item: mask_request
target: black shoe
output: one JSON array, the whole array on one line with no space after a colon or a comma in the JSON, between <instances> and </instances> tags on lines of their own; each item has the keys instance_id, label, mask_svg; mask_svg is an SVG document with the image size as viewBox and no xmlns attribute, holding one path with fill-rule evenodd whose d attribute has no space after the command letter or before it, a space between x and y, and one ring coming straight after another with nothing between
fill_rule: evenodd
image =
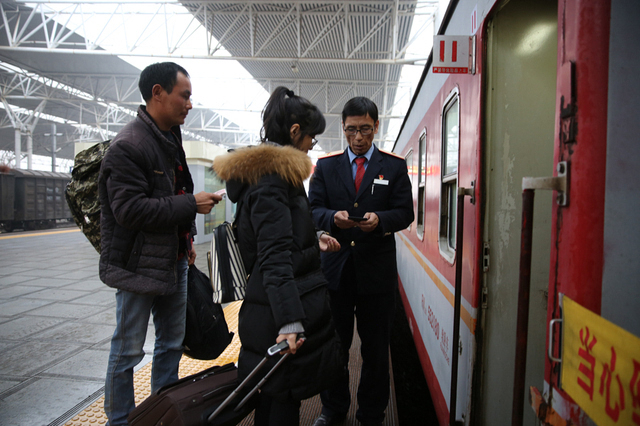
<instances>
[{"instance_id":1,"label":"black shoe","mask_svg":"<svg viewBox=\"0 0 640 426\"><path fill-rule=\"evenodd\" d=\"M343 422L346 416L331 416L326 414L322 414L317 418L316 418L313 424L313 426L328 426L335 425L339 424Z\"/></svg>"}]
</instances>

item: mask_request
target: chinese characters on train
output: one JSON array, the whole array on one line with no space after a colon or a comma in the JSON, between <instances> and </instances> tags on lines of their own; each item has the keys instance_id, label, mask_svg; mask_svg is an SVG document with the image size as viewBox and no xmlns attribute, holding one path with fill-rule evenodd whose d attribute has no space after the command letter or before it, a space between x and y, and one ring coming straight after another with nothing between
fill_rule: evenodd
<instances>
[{"instance_id":1,"label":"chinese characters on train","mask_svg":"<svg viewBox=\"0 0 640 426\"><path fill-rule=\"evenodd\" d=\"M590 401L594 401L594 396L601 396L597 400L604 404L603 408L606 414L612 421L617 423L621 418L621 414L626 410L632 410L631 417L633 424L640 425L640 362L636 359L631 359L633 366L633 371L630 377L621 376L616 369L619 350L612 344L607 350L611 356L602 360L595 357L595 348L599 343L596 335L590 331L589 327L585 327L580 330L580 346L577 351L581 362L578 369L580 373L577 377L577 383L587 395Z\"/></svg>"},{"instance_id":2,"label":"chinese characters on train","mask_svg":"<svg viewBox=\"0 0 640 426\"><path fill-rule=\"evenodd\" d=\"M440 341L440 349L448 365L450 364L449 349L450 344L449 343L450 338L449 337L445 330L440 328L440 324L435 314L431 308L431 306L427 306L424 294L422 296L422 308L423 312L427 317L427 319L436 338L436 339Z\"/></svg>"}]
</instances>

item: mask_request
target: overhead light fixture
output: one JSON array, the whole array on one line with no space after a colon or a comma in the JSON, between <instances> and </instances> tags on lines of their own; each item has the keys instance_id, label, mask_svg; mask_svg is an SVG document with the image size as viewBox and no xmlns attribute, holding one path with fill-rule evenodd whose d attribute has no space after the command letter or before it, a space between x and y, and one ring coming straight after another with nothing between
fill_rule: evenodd
<instances>
[{"instance_id":1,"label":"overhead light fixture","mask_svg":"<svg viewBox=\"0 0 640 426\"><path fill-rule=\"evenodd\" d=\"M296 73L300 71L299 70L297 66L297 64L293 64L291 67L292 72Z\"/></svg>"}]
</instances>

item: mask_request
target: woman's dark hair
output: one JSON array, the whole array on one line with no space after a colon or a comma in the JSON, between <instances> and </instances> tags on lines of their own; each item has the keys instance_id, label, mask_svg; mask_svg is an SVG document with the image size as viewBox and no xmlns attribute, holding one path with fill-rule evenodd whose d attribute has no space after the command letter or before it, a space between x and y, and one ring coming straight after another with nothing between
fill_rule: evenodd
<instances>
[{"instance_id":1,"label":"woman's dark hair","mask_svg":"<svg viewBox=\"0 0 640 426\"><path fill-rule=\"evenodd\" d=\"M261 138L262 142L268 141L284 145L292 145L290 133L290 129L294 124L298 124L302 133L302 137L309 135L316 135L324 132L326 125L325 118L318 108L306 99L296 95L290 90L283 86L279 86L272 93L262 112L263 126L261 130Z\"/></svg>"},{"instance_id":2,"label":"woman's dark hair","mask_svg":"<svg viewBox=\"0 0 640 426\"><path fill-rule=\"evenodd\" d=\"M189 78L188 72L181 66L172 62L164 62L162 63L156 63L148 66L141 72L138 86L144 100L146 102L150 100L152 96L152 89L155 84L159 84L166 92L170 94L177 81L177 73L180 72Z\"/></svg>"},{"instance_id":3,"label":"woman's dark hair","mask_svg":"<svg viewBox=\"0 0 640 426\"><path fill-rule=\"evenodd\" d=\"M378 120L378 109L376 105L373 101L368 98L364 97L354 97L347 102L344 107L342 113L342 118L343 124L348 116L366 116L367 114L373 119L374 123Z\"/></svg>"}]
</instances>

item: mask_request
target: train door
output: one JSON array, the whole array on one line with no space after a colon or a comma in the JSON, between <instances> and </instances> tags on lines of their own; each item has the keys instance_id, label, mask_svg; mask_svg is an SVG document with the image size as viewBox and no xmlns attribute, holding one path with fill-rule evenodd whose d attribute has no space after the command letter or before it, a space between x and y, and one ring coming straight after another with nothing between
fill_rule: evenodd
<instances>
[{"instance_id":1,"label":"train door","mask_svg":"<svg viewBox=\"0 0 640 426\"><path fill-rule=\"evenodd\" d=\"M640 85L637 74L640 64L640 29L635 21L640 14L640 2L632 0L623 0L612 3L609 60L608 108L607 121L607 159L605 179L604 244L607 248L603 268L602 299L601 315L636 336L640 336L640 264L640 228L637 223L640 206L636 183L640 180L640 145L638 139L640 124L638 117L640 110ZM626 47L628 40L634 40L632 55ZM636 421L640 421L640 412Z\"/></svg>"},{"instance_id":2,"label":"train door","mask_svg":"<svg viewBox=\"0 0 640 426\"><path fill-rule=\"evenodd\" d=\"M529 176L553 176L554 132L554 117L557 59L557 1L521 1L513 0L500 3L487 25L486 46L484 140L484 190L485 196L483 228L484 244L483 310L481 325L483 335L476 372L482 379L475 384L475 424L491 425L506 424L511 414L515 348L520 243L522 178ZM527 385L537 385L544 372L547 296L549 272L552 193L541 193L535 201L531 296L526 381ZM534 425L534 417L528 415L524 424Z\"/></svg>"},{"instance_id":3,"label":"train door","mask_svg":"<svg viewBox=\"0 0 640 426\"><path fill-rule=\"evenodd\" d=\"M592 1L562 0L559 8L564 12L560 23L556 111L556 163L565 162L568 172L567 205L553 207L551 272L549 287L549 320L563 320L552 328L550 351L555 360L548 358L543 392L544 408L537 411L542 420L548 420L550 411L556 414L551 425L640 424L640 347L637 343L640 335L640 233L638 225L639 200L637 194L637 183L640 176L640 147L638 143L640 102L640 85L637 74L640 63L640 30L636 22L640 13L640 2L633 0ZM578 304L583 308L582 314L569 317L567 309ZM567 335L579 335L572 345L565 344ZM621 339L618 328L629 334Z\"/></svg>"}]
</instances>

